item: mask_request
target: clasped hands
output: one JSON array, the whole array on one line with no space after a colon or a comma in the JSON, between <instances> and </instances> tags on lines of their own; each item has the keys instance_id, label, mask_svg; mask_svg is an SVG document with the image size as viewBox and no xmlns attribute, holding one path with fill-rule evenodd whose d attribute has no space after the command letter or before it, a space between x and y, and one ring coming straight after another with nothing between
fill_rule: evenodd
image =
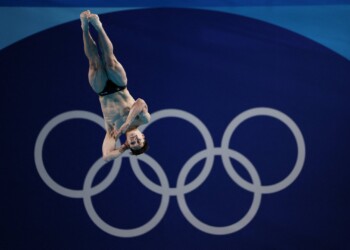
<instances>
[{"instance_id":1,"label":"clasped hands","mask_svg":"<svg viewBox=\"0 0 350 250\"><path fill-rule=\"evenodd\" d=\"M125 134L128 129L130 125L130 124L125 122L118 130L115 124L114 127L112 131L111 132L111 136L115 139L119 138L121 134Z\"/></svg>"}]
</instances>

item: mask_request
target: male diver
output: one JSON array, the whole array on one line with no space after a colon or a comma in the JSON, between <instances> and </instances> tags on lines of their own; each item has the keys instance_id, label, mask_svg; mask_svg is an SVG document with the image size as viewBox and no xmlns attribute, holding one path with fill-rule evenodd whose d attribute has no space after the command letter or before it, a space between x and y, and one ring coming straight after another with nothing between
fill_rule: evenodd
<instances>
[{"instance_id":1,"label":"male diver","mask_svg":"<svg viewBox=\"0 0 350 250\"><path fill-rule=\"evenodd\" d=\"M104 29L98 15L93 14L88 10L80 13L81 26L83 34L84 51L89 61L89 68L88 77L90 85L94 91L98 94L105 123L106 134L102 146L103 159L107 161L114 160L128 149L130 149L132 154L137 155L144 153L148 148L148 144L143 133L137 128L141 125L150 122L150 116L147 105L144 100L140 99L135 100L130 94L127 88L127 78L123 67L116 58L113 52L113 46ZM98 48L89 31L89 23L96 30L98 38L98 44L101 54L99 56ZM116 142L122 134L126 134L126 142L116 149Z\"/></svg>"}]
</instances>

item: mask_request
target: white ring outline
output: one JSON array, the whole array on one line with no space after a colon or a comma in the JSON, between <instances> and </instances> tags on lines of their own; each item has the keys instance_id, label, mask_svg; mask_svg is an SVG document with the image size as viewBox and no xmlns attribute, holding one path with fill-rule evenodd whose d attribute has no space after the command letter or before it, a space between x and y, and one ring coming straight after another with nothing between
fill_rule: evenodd
<instances>
[{"instance_id":1,"label":"white ring outline","mask_svg":"<svg viewBox=\"0 0 350 250\"><path fill-rule=\"evenodd\" d=\"M261 201L262 194L257 190L254 191L253 201L247 213L238 221L228 226L223 226L221 227L209 225L201 221L195 217L187 205L184 193L179 193L177 196L177 200L181 211L185 217L193 226L202 231L210 234L217 235L221 235L230 234L240 230L244 227L253 219L257 212ZM178 179L177 186L183 187L187 176L190 171L195 165L198 162L209 154L216 155L227 155L230 157L235 159L241 163L241 165L245 167L252 178L253 182L255 186L262 185L258 174L255 168L251 162L245 157L241 154L233 150L229 149L215 148L211 150L205 150L201 151L193 156L190 160L186 162L185 166L183 167L184 171L181 171L181 174Z\"/></svg>"},{"instance_id":2,"label":"white ring outline","mask_svg":"<svg viewBox=\"0 0 350 250\"><path fill-rule=\"evenodd\" d=\"M44 183L54 191L64 196L72 198L83 198L85 190L70 189L63 186L54 181L48 173L45 167L42 156L44 143L49 133L59 124L65 121L73 119L85 119L93 122L99 124L104 130L104 123L103 119L99 116L93 113L85 111L79 111L77 110L65 112L51 119L42 129L39 134L35 144L34 151L34 159L37 170ZM107 188L113 181L115 177L118 173L121 165L121 159L117 159L113 164L113 166L109 173L103 181L90 189L91 195L97 194ZM100 157L100 160L95 162L93 166L98 165L104 165L105 163ZM117 143L120 144L119 139Z\"/></svg>"},{"instance_id":3,"label":"white ring outline","mask_svg":"<svg viewBox=\"0 0 350 250\"><path fill-rule=\"evenodd\" d=\"M169 193L168 195L165 191L162 195L161 202L157 212L148 222L141 226L136 228L130 229L121 229L110 225L101 219L96 212L92 204L91 195L88 194L83 196L84 205L87 212L92 221L102 230L111 235L126 238L139 236L146 233L154 228L162 219L166 213L170 198ZM157 163L155 168L151 165L155 161L146 155L142 155L139 159L149 164L156 173L160 181L161 185L164 189L169 188L169 184L166 176L163 170ZM94 178L101 167L97 165L95 168L90 168L84 183L84 190L90 190Z\"/></svg>"},{"instance_id":4,"label":"white ring outline","mask_svg":"<svg viewBox=\"0 0 350 250\"><path fill-rule=\"evenodd\" d=\"M209 131L202 121L195 116L189 113L182 110L174 109L167 109L158 111L152 114L152 121L140 129L143 131L156 121L165 118L177 118L182 119L192 124L196 128L197 128L203 137L207 149L214 149L214 144L212 138ZM208 176L213 166L214 160L214 155L211 155L206 158L206 160L201 172L193 181L189 183L180 190L178 187L171 188L167 191L170 195L174 196L184 192L187 193L192 191L202 184ZM129 159L131 164L137 172L137 176L142 177L142 179L138 179L143 182L146 187L155 192L161 195L164 191L161 186L148 179L148 178L141 170L136 157Z\"/></svg>"},{"instance_id":5,"label":"white ring outline","mask_svg":"<svg viewBox=\"0 0 350 250\"><path fill-rule=\"evenodd\" d=\"M186 219L194 226L204 232L219 235L232 233L241 229L251 221L257 212L261 201L261 195L280 191L290 185L299 176L305 160L305 143L301 131L292 119L280 111L270 108L254 108L243 112L233 119L226 129L222 139L221 148L214 148L212 138L207 128L198 118L185 111L173 109L162 110L152 114L153 118L152 122L162 118L174 117L186 120L193 124L203 135L207 149L201 151L190 158L181 170L178 178L176 188L170 188L167 178L163 170L155 160L146 154L140 155L139 159L149 164L160 180L160 186L148 179L142 171L135 157L123 156L115 160L112 168L104 180L95 186L91 187L95 174L106 164L101 158L95 162L88 172L84 182L84 188L80 190L68 189L55 182L48 174L44 166L42 156L44 143L51 130L61 122L71 119L86 119L94 122L104 128L104 123L101 117L86 111L71 111L60 114L49 121L40 132L35 145L35 164L41 178L51 189L64 196L72 198L83 198L85 207L89 216L100 229L112 235L122 237L133 237L141 235L153 229L160 221L164 217L171 195L176 195L181 210ZM267 186L262 186L257 171L251 162L245 156L227 147L235 129L244 121L255 116L270 116L279 120L291 130L296 140L298 149L298 155L296 163L291 173L279 183ZM113 227L104 222L97 214L92 205L91 196L98 194L108 187L116 178L121 166L121 160L125 157L129 158L133 171L141 183L152 191L162 195L160 207L152 219L142 226L132 229L121 229ZM230 226L222 227L216 227L208 225L198 220L190 211L185 200L185 194L192 191L202 184L208 176L213 166L215 155L221 155L225 169L233 181L243 188L254 193L253 202L249 210L243 218ZM234 158L244 166L252 177L253 184L246 181L238 175L229 161L229 157ZM193 165L205 157L207 157L205 165L199 175L190 183L185 185L186 177ZM121 145L118 139L117 145ZM142 129L143 131L150 123Z\"/></svg>"},{"instance_id":6,"label":"white ring outline","mask_svg":"<svg viewBox=\"0 0 350 250\"><path fill-rule=\"evenodd\" d=\"M259 108L253 108L245 111L241 113L232 120L226 129L223 136L221 146L223 148L229 148L229 143L232 136L236 128L242 123L246 120L258 116L267 116L272 117L280 121L286 125L291 131L296 140L297 146L297 159L292 171L291 170L290 174L281 181L275 184L267 185L262 185L259 187L248 182L241 177L233 168L227 155L222 155L222 160L226 171L233 181L237 183L241 187L246 190L253 192L257 189L261 192L265 194L274 193L286 188L292 183L293 183L300 173L303 167L305 159L306 152L305 148L305 144L303 136L300 130L294 121L289 117L283 113L275 109L263 107Z\"/></svg>"}]
</instances>

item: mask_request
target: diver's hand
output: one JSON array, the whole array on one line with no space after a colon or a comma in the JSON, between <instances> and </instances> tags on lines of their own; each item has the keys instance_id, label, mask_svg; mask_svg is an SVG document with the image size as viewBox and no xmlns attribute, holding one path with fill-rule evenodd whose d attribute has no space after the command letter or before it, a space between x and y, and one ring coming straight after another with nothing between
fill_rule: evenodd
<instances>
[{"instance_id":1,"label":"diver's hand","mask_svg":"<svg viewBox=\"0 0 350 250\"><path fill-rule=\"evenodd\" d=\"M115 139L119 138L121 134L120 131L115 128L111 131L110 136L111 134L111 138L112 137Z\"/></svg>"},{"instance_id":2,"label":"diver's hand","mask_svg":"<svg viewBox=\"0 0 350 250\"><path fill-rule=\"evenodd\" d=\"M130 148L127 142L125 142L125 143L121 145L121 149L124 151Z\"/></svg>"}]
</instances>

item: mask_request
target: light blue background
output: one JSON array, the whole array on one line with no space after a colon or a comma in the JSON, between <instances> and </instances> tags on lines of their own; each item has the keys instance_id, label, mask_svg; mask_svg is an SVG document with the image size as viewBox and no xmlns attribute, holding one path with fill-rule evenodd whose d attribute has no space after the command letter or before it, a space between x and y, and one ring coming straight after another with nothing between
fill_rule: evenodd
<instances>
[{"instance_id":1,"label":"light blue background","mask_svg":"<svg viewBox=\"0 0 350 250\"><path fill-rule=\"evenodd\" d=\"M350 6L344 1L335 2L331 1L324 2L320 1L314 1L312 5L308 2L309 5L295 5L289 6L285 1L283 5L277 1L275 5L257 6L254 2L249 6L240 6L238 1L231 1L235 4L228 5L227 1L221 3L216 0L215 4L209 1L206 7L206 2L199 4L195 1L188 1L185 3L173 3L169 2L166 5L178 7L193 8L199 8L237 14L257 19L282 27L302 35L319 43L333 50L348 59L350 59ZM70 21L77 20L76 14L86 9L90 9L97 13L106 13L131 9L140 8L136 6L131 2L128 8L125 3L111 4L113 7L100 7L96 6L74 7L0 7L0 49L4 48L19 40L41 31ZM154 3L149 4L146 3L142 8L148 6L156 7L165 5ZM123 7L114 7L116 5L122 5ZM53 1L53 3L59 3L59 1Z\"/></svg>"}]
</instances>

